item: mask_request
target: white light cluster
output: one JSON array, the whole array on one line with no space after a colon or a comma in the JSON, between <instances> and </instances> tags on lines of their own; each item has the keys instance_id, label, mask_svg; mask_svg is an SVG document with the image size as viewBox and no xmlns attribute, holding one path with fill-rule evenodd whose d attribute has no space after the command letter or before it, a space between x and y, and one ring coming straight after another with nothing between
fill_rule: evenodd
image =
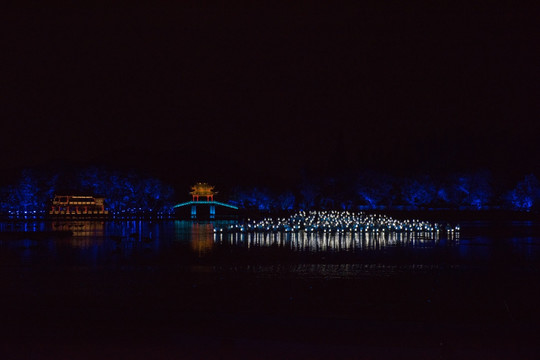
<instances>
[{"instance_id":1,"label":"white light cluster","mask_svg":"<svg viewBox=\"0 0 540 360\"><path fill-rule=\"evenodd\" d=\"M450 226L442 227L438 224L414 219L410 220L398 220L386 215L374 214L367 215L363 212L337 211L301 211L287 218L265 218L259 221L248 220L245 224L239 224L231 225L225 228L218 228L214 232L302 232L343 233L366 232L382 233L401 232L438 232L442 230L449 232L456 232L460 230L459 225L452 227Z\"/></svg>"}]
</instances>

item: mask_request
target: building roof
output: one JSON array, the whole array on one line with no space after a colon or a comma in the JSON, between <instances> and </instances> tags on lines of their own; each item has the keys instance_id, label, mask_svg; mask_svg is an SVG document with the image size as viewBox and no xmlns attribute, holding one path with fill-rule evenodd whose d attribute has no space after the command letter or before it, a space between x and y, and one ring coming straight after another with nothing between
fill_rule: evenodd
<instances>
[{"instance_id":1,"label":"building roof","mask_svg":"<svg viewBox=\"0 0 540 360\"><path fill-rule=\"evenodd\" d=\"M214 191L214 186L210 185L206 183L201 183L199 182L192 186L192 190L190 193L191 195L202 196L210 196L215 194L218 193Z\"/></svg>"}]
</instances>

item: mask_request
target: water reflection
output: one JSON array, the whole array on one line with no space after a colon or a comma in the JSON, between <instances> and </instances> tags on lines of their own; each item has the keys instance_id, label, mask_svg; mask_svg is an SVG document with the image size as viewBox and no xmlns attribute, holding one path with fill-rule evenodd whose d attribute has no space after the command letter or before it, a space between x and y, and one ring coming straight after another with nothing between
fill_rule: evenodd
<instances>
[{"instance_id":1,"label":"water reflection","mask_svg":"<svg viewBox=\"0 0 540 360\"><path fill-rule=\"evenodd\" d=\"M105 221L53 221L51 227L53 231L71 231L74 237L103 237L105 229Z\"/></svg>"},{"instance_id":2,"label":"water reflection","mask_svg":"<svg viewBox=\"0 0 540 360\"><path fill-rule=\"evenodd\" d=\"M25 232L40 231L44 231L48 230L48 224L43 221L24 221L26 222L18 221L13 221L9 222L0 223L0 232L18 232L22 231Z\"/></svg>"},{"instance_id":3,"label":"water reflection","mask_svg":"<svg viewBox=\"0 0 540 360\"><path fill-rule=\"evenodd\" d=\"M511 239L513 247L516 252L525 254L528 259L533 259L540 251L540 239L531 236L527 236L522 238L515 238Z\"/></svg>"},{"instance_id":4,"label":"water reflection","mask_svg":"<svg viewBox=\"0 0 540 360\"><path fill-rule=\"evenodd\" d=\"M56 231L71 231L73 235L68 238L64 238L56 240L56 245L61 246L66 246L83 249L89 249L95 252L97 248L102 246L104 242L105 230L105 221L100 221L85 220L83 221L55 221L51 223L51 230Z\"/></svg>"},{"instance_id":5,"label":"water reflection","mask_svg":"<svg viewBox=\"0 0 540 360\"><path fill-rule=\"evenodd\" d=\"M420 247L429 247L438 245L441 241L445 242L450 241L454 244L459 243L459 232L450 233L442 239L437 232L407 232L403 233L389 232L377 232L317 233L300 231L298 232L263 232L215 233L215 241L220 244L226 244L234 246L257 247L267 247L274 246L285 247L295 251L322 252L335 252L344 251L351 252L360 251L365 249L374 250L397 246Z\"/></svg>"},{"instance_id":6,"label":"water reflection","mask_svg":"<svg viewBox=\"0 0 540 360\"><path fill-rule=\"evenodd\" d=\"M213 221L209 222L183 221L178 220L173 222L174 230L173 241L184 243L188 242L192 251L200 257L201 257L211 252L214 246L214 228L225 226L236 223L236 221Z\"/></svg>"},{"instance_id":7,"label":"water reflection","mask_svg":"<svg viewBox=\"0 0 540 360\"><path fill-rule=\"evenodd\" d=\"M192 224L191 235L191 247L195 253L197 253L200 258L211 251L214 244L213 237L213 232L214 228L212 223L202 223L200 224L195 222Z\"/></svg>"},{"instance_id":8,"label":"water reflection","mask_svg":"<svg viewBox=\"0 0 540 360\"><path fill-rule=\"evenodd\" d=\"M540 261L540 222L498 225L477 223L464 224L460 232L413 231L403 232L374 231L324 232L303 231L221 232L215 230L239 222L229 221L196 222L175 220L171 221L65 221L5 222L0 224L0 263L32 265L41 264L56 266L113 266L138 262L181 264L193 258L206 257L211 260L227 261L243 254L253 254L257 256L273 256L272 261L281 262L282 255L294 257L295 253L302 254L298 259L309 253L319 254L332 253L335 261L361 262L366 254L380 254L382 260L421 254L420 264L426 259L457 263L475 263L519 261ZM49 232L56 230L71 230L74 236L58 237ZM24 237L26 232L43 233L43 235ZM280 248L278 252L256 250L264 248ZM432 256L439 254L444 253L444 260Z\"/></svg>"}]
</instances>

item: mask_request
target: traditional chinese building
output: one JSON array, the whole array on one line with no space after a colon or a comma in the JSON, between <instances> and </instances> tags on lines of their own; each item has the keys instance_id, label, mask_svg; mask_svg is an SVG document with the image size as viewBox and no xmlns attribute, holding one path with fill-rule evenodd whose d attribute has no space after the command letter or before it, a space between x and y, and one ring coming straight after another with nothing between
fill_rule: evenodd
<instances>
[{"instance_id":1,"label":"traditional chinese building","mask_svg":"<svg viewBox=\"0 0 540 360\"><path fill-rule=\"evenodd\" d=\"M206 183L198 183L191 187L192 191L190 193L192 196L192 201L199 201L201 196L202 198L206 197L206 201L213 201L214 194L216 193L214 190L214 186L212 186Z\"/></svg>"},{"instance_id":2,"label":"traditional chinese building","mask_svg":"<svg viewBox=\"0 0 540 360\"><path fill-rule=\"evenodd\" d=\"M70 195L55 195L52 201L49 215L54 216L78 216L95 217L108 215L108 212L105 208L105 198L88 196Z\"/></svg>"},{"instance_id":3,"label":"traditional chinese building","mask_svg":"<svg viewBox=\"0 0 540 360\"><path fill-rule=\"evenodd\" d=\"M206 219L213 219L233 216L234 214L233 210L238 210L238 208L232 205L220 202L214 200L214 195L218 193L214 190L214 186L204 183L199 182L191 187L190 195L192 196L192 201L179 204L173 207L176 209L178 216L187 218L186 209L190 209L189 218L193 220ZM216 213L216 209L220 209L218 214Z\"/></svg>"}]
</instances>

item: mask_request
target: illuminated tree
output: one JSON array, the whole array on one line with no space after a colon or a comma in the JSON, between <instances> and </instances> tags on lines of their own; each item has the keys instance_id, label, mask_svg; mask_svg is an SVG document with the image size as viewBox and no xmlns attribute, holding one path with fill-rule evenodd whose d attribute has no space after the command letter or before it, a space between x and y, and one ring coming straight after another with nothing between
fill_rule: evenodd
<instances>
[{"instance_id":1,"label":"illuminated tree","mask_svg":"<svg viewBox=\"0 0 540 360\"><path fill-rule=\"evenodd\" d=\"M9 189L8 202L12 210L27 211L33 211L40 210L39 203L39 193L38 180L35 174L29 170L24 170L21 175L20 179L17 184Z\"/></svg>"},{"instance_id":2,"label":"illuminated tree","mask_svg":"<svg viewBox=\"0 0 540 360\"><path fill-rule=\"evenodd\" d=\"M89 168L79 172L79 183L81 191L94 195L100 195L106 198L107 207L114 211L130 209L153 210L163 210L170 207L173 194L172 188L162 183L160 180L152 178L143 178L134 173L128 174L124 174L117 172L110 172L102 169L94 168Z\"/></svg>"},{"instance_id":3,"label":"illuminated tree","mask_svg":"<svg viewBox=\"0 0 540 360\"><path fill-rule=\"evenodd\" d=\"M394 180L387 176L371 172L367 172L359 176L355 187L356 193L359 196L360 200L369 206L369 208L376 208L380 206L391 206L395 199L395 194L393 193L394 187Z\"/></svg>"},{"instance_id":4,"label":"illuminated tree","mask_svg":"<svg viewBox=\"0 0 540 360\"><path fill-rule=\"evenodd\" d=\"M277 200L278 205L281 211L282 210L291 210L294 208L295 202L295 197L293 193L289 191L288 191L278 195Z\"/></svg>"},{"instance_id":5,"label":"illuminated tree","mask_svg":"<svg viewBox=\"0 0 540 360\"><path fill-rule=\"evenodd\" d=\"M435 185L428 179L416 180L418 179L408 179L404 181L401 187L401 192L403 200L410 206L416 207L421 206L425 206L431 203L435 197L436 191Z\"/></svg>"},{"instance_id":6,"label":"illuminated tree","mask_svg":"<svg viewBox=\"0 0 540 360\"><path fill-rule=\"evenodd\" d=\"M249 188L234 188L231 199L231 203L237 206L245 209L267 211L273 209L275 205L275 203L268 189L253 187Z\"/></svg>"},{"instance_id":7,"label":"illuminated tree","mask_svg":"<svg viewBox=\"0 0 540 360\"><path fill-rule=\"evenodd\" d=\"M174 192L172 188L164 184L160 181L156 179L149 178L142 181L142 193L141 195L142 199L144 208L149 209L162 209L172 205L170 201Z\"/></svg>"},{"instance_id":8,"label":"illuminated tree","mask_svg":"<svg viewBox=\"0 0 540 360\"><path fill-rule=\"evenodd\" d=\"M540 183L534 175L530 174L526 176L525 175L524 179L518 182L514 189L509 192L508 197L512 206L517 209L522 210L529 211L540 198Z\"/></svg>"},{"instance_id":9,"label":"illuminated tree","mask_svg":"<svg viewBox=\"0 0 540 360\"><path fill-rule=\"evenodd\" d=\"M476 173L464 174L460 174L453 176L450 183L446 185L443 189L439 189L438 193L438 197L448 202L453 205L458 206L472 207L478 209L484 208L491 200L493 196L491 182L491 176L489 172L481 171Z\"/></svg>"},{"instance_id":10,"label":"illuminated tree","mask_svg":"<svg viewBox=\"0 0 540 360\"><path fill-rule=\"evenodd\" d=\"M301 208L305 210L311 209L315 207L317 198L320 196L320 190L318 186L313 183L309 182L304 182L300 189L300 193L302 197L300 204Z\"/></svg>"}]
</instances>

